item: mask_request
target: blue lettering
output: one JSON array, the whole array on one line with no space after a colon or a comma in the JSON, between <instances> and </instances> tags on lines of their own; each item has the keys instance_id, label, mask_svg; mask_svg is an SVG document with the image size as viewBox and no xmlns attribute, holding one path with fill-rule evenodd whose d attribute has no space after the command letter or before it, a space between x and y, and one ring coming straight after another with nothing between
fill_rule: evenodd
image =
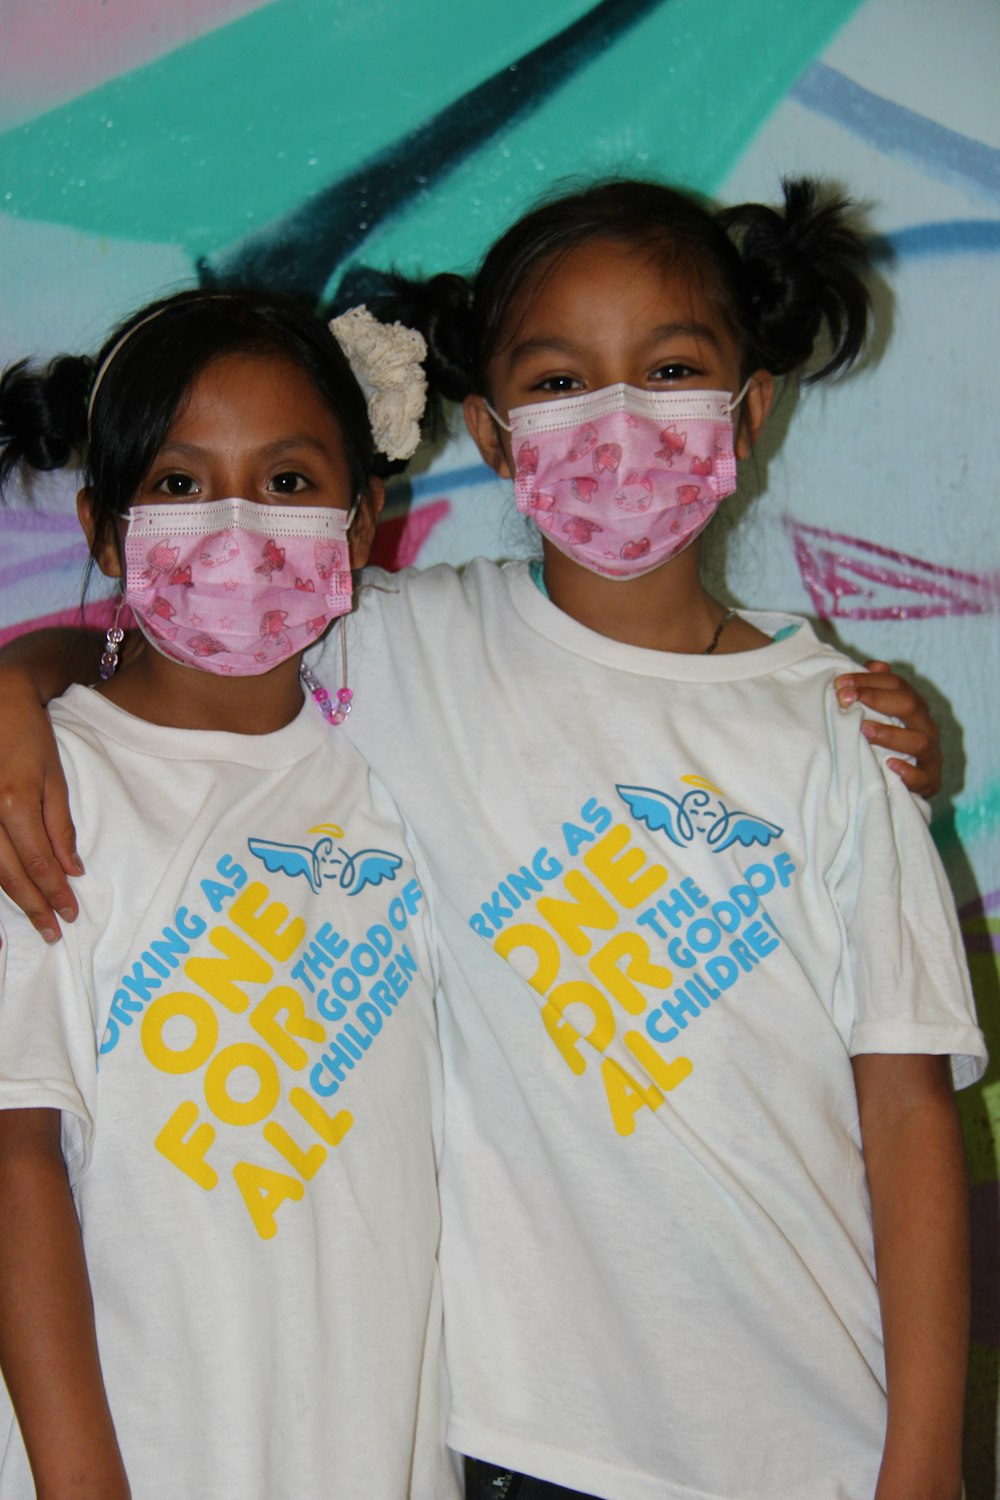
<instances>
[{"instance_id":1,"label":"blue lettering","mask_svg":"<svg viewBox=\"0 0 1000 1500\"><path fill-rule=\"evenodd\" d=\"M754 921L745 930L746 941L759 957L764 957L778 948L780 944L778 938L769 931L761 921Z\"/></svg>"},{"instance_id":2,"label":"blue lettering","mask_svg":"<svg viewBox=\"0 0 1000 1500\"><path fill-rule=\"evenodd\" d=\"M596 834L600 834L609 826L612 820L612 814L607 808L600 804L595 799L591 798L581 807L581 815L586 823L593 825Z\"/></svg>"},{"instance_id":3,"label":"blue lettering","mask_svg":"<svg viewBox=\"0 0 1000 1500\"><path fill-rule=\"evenodd\" d=\"M383 1023L381 1014L376 1006L367 1001L361 1003L357 1008L356 1014L359 1020L365 1027L372 1037L380 1032Z\"/></svg>"},{"instance_id":4,"label":"blue lettering","mask_svg":"<svg viewBox=\"0 0 1000 1500\"><path fill-rule=\"evenodd\" d=\"M339 1021L346 1013L346 1006L340 1001L333 998L328 989L323 988L316 997L316 1007L320 1014L325 1018L332 1021Z\"/></svg>"},{"instance_id":5,"label":"blue lettering","mask_svg":"<svg viewBox=\"0 0 1000 1500\"><path fill-rule=\"evenodd\" d=\"M144 1003L150 999L153 993L161 987L161 981L159 977L147 975L144 971L141 963L137 963L133 966L132 975L122 975L121 984L135 995Z\"/></svg>"},{"instance_id":6,"label":"blue lettering","mask_svg":"<svg viewBox=\"0 0 1000 1500\"><path fill-rule=\"evenodd\" d=\"M567 822L562 825L562 834L569 857L574 857L583 843L593 843L596 835L592 830L583 828L571 822Z\"/></svg>"},{"instance_id":7,"label":"blue lettering","mask_svg":"<svg viewBox=\"0 0 1000 1500\"><path fill-rule=\"evenodd\" d=\"M200 884L202 890L214 913L220 913L226 901L235 894L235 887L226 884L222 884L209 879L203 879Z\"/></svg>"},{"instance_id":8,"label":"blue lettering","mask_svg":"<svg viewBox=\"0 0 1000 1500\"><path fill-rule=\"evenodd\" d=\"M190 951L190 945L173 928L165 927L161 938L153 941L150 946L153 953L171 969L178 967L179 959Z\"/></svg>"},{"instance_id":9,"label":"blue lettering","mask_svg":"<svg viewBox=\"0 0 1000 1500\"><path fill-rule=\"evenodd\" d=\"M713 951L719 944L721 940L721 929L716 922L708 918L699 918L688 927L685 935L687 941L693 949L700 953L708 953Z\"/></svg>"},{"instance_id":10,"label":"blue lettering","mask_svg":"<svg viewBox=\"0 0 1000 1500\"><path fill-rule=\"evenodd\" d=\"M218 861L216 867L217 872L237 890L245 884L247 877L246 870L227 854Z\"/></svg>"},{"instance_id":11,"label":"blue lettering","mask_svg":"<svg viewBox=\"0 0 1000 1500\"><path fill-rule=\"evenodd\" d=\"M527 900L531 894L539 893L543 889L541 881L523 864L517 872L511 872L507 878L507 882L522 902Z\"/></svg>"},{"instance_id":12,"label":"blue lettering","mask_svg":"<svg viewBox=\"0 0 1000 1500\"><path fill-rule=\"evenodd\" d=\"M180 907L175 916L175 924L180 933L187 939L194 939L200 936L205 932L207 924L203 918L196 914L190 914L187 907Z\"/></svg>"}]
</instances>

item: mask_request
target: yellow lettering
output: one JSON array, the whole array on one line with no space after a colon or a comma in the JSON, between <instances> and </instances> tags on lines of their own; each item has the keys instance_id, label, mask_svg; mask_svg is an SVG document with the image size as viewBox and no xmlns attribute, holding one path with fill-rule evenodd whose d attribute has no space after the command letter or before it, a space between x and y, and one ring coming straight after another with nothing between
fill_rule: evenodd
<instances>
[{"instance_id":1,"label":"yellow lettering","mask_svg":"<svg viewBox=\"0 0 1000 1500\"><path fill-rule=\"evenodd\" d=\"M576 899L570 902L551 897L541 897L536 904L537 913L556 931L573 953L582 954L590 950L593 941L582 932L585 927L609 930L617 925L619 916L581 871L570 870L563 881L565 890Z\"/></svg>"},{"instance_id":2,"label":"yellow lettering","mask_svg":"<svg viewBox=\"0 0 1000 1500\"><path fill-rule=\"evenodd\" d=\"M265 1138L306 1181L310 1180L329 1155L324 1146L316 1144L304 1151L278 1121L270 1121L263 1127L263 1134Z\"/></svg>"},{"instance_id":3,"label":"yellow lettering","mask_svg":"<svg viewBox=\"0 0 1000 1500\"><path fill-rule=\"evenodd\" d=\"M308 1053L292 1038L297 1037L314 1042L323 1042L326 1038L326 1031L319 1022L307 1016L304 1002L298 991L289 986L279 986L269 992L254 1009L249 1018L251 1026L287 1066L299 1071L308 1063ZM283 1027L278 1021L279 1014L287 1018Z\"/></svg>"},{"instance_id":4,"label":"yellow lettering","mask_svg":"<svg viewBox=\"0 0 1000 1500\"><path fill-rule=\"evenodd\" d=\"M218 1020L210 1004L203 996L187 992L175 992L157 998L144 1013L141 1029L142 1047L150 1063L162 1072L178 1075L194 1071L206 1061L214 1049L218 1036ZM184 1047L168 1046L162 1034L167 1023L180 1015L191 1021L195 1029L193 1039Z\"/></svg>"},{"instance_id":5,"label":"yellow lettering","mask_svg":"<svg viewBox=\"0 0 1000 1500\"><path fill-rule=\"evenodd\" d=\"M635 1058L646 1070L649 1075L664 1092L669 1092L690 1075L694 1069L691 1061L685 1057L676 1057L668 1062L662 1055L640 1031L629 1031L624 1034L623 1040Z\"/></svg>"},{"instance_id":6,"label":"yellow lettering","mask_svg":"<svg viewBox=\"0 0 1000 1500\"><path fill-rule=\"evenodd\" d=\"M614 1059L606 1058L602 1061L601 1070L612 1119L617 1133L622 1136L631 1136L635 1127L635 1116L640 1108L646 1107L654 1111L664 1103L664 1096L655 1086L643 1086L621 1067Z\"/></svg>"},{"instance_id":7,"label":"yellow lettering","mask_svg":"<svg viewBox=\"0 0 1000 1500\"><path fill-rule=\"evenodd\" d=\"M650 961L649 946L643 937L634 932L626 931L611 938L590 960L590 968L596 977L625 1009L638 1016L646 1009L648 1001L636 986L641 983L665 989L673 982L671 970ZM628 960L624 973L617 967L621 960Z\"/></svg>"},{"instance_id":8,"label":"yellow lettering","mask_svg":"<svg viewBox=\"0 0 1000 1500\"><path fill-rule=\"evenodd\" d=\"M228 913L229 919L246 933L276 961L285 962L301 943L306 931L305 921L298 917L288 922L289 914L287 906L277 901L264 905L270 893L262 882L252 882L230 906Z\"/></svg>"},{"instance_id":9,"label":"yellow lettering","mask_svg":"<svg viewBox=\"0 0 1000 1500\"><path fill-rule=\"evenodd\" d=\"M631 838L631 830L625 825L615 825L584 855L584 863L612 896L626 909L631 909L648 899L669 877L665 867L655 864L650 866L640 878L639 874L646 862L646 857L642 850L635 846L623 853Z\"/></svg>"},{"instance_id":10,"label":"yellow lettering","mask_svg":"<svg viewBox=\"0 0 1000 1500\"><path fill-rule=\"evenodd\" d=\"M237 1162L233 1168L233 1175L259 1236L263 1239L271 1239L277 1233L276 1212L285 1200L302 1200L305 1191L302 1182L286 1174L248 1162Z\"/></svg>"},{"instance_id":11,"label":"yellow lettering","mask_svg":"<svg viewBox=\"0 0 1000 1500\"><path fill-rule=\"evenodd\" d=\"M327 1113L313 1095L296 1086L290 1091L289 1102L318 1135L331 1146L337 1146L346 1135L353 1125L353 1117L348 1110L339 1110L333 1117Z\"/></svg>"},{"instance_id":12,"label":"yellow lettering","mask_svg":"<svg viewBox=\"0 0 1000 1500\"><path fill-rule=\"evenodd\" d=\"M187 1101L177 1107L155 1139L155 1147L164 1157L183 1172L202 1189L212 1190L218 1182L218 1173L204 1160L217 1132L208 1122L197 1125L198 1109L195 1103Z\"/></svg>"},{"instance_id":13,"label":"yellow lettering","mask_svg":"<svg viewBox=\"0 0 1000 1500\"><path fill-rule=\"evenodd\" d=\"M539 960L533 977L524 976L529 984L540 993L545 994L559 973L560 953L555 939L544 929L532 924L518 924L502 932L494 942L494 950L507 961L516 948L530 948Z\"/></svg>"},{"instance_id":14,"label":"yellow lettering","mask_svg":"<svg viewBox=\"0 0 1000 1500\"><path fill-rule=\"evenodd\" d=\"M219 925L208 934L212 945L226 956L221 959L203 956L191 956L183 965L186 976L231 1012L238 1013L246 1010L250 1000L236 982L265 983L273 977L273 967L236 934Z\"/></svg>"},{"instance_id":15,"label":"yellow lettering","mask_svg":"<svg viewBox=\"0 0 1000 1500\"><path fill-rule=\"evenodd\" d=\"M542 1009L542 1019L550 1036L574 1073L580 1075L585 1071L586 1063L575 1044L584 1039L599 1051L603 1051L613 1038L615 1030L614 1017L608 1001L594 986L585 981L567 981L554 989ZM572 1005L583 1005L590 1012L594 1024L588 1033L581 1032L563 1018L566 1008Z\"/></svg>"},{"instance_id":16,"label":"yellow lettering","mask_svg":"<svg viewBox=\"0 0 1000 1500\"><path fill-rule=\"evenodd\" d=\"M206 1103L214 1115L224 1123L239 1126L254 1125L271 1113L280 1096L280 1084L277 1068L271 1056L254 1043L235 1043L221 1050L212 1060L206 1072L204 1083ZM231 1074L239 1068L249 1068L256 1074L258 1087L255 1096L246 1100L234 1099L227 1090Z\"/></svg>"}]
</instances>

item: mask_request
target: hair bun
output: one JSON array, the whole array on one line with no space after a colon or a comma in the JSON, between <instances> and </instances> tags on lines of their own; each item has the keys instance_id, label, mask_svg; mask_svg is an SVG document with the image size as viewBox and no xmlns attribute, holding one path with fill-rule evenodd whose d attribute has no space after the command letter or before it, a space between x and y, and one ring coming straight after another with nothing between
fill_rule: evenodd
<instances>
[{"instance_id":1,"label":"hair bun","mask_svg":"<svg viewBox=\"0 0 1000 1500\"><path fill-rule=\"evenodd\" d=\"M50 471L64 467L81 452L86 442L87 422L87 398L94 372L93 360L80 356L62 356L41 371L24 360L10 368L0 378L0 487L7 480L12 471L23 463L38 471Z\"/></svg>"},{"instance_id":2,"label":"hair bun","mask_svg":"<svg viewBox=\"0 0 1000 1500\"><path fill-rule=\"evenodd\" d=\"M862 350L868 329L870 298L866 280L871 258L865 241L852 224L854 204L840 196L825 196L818 181L804 178L783 181L784 210L777 210L758 204L746 204L721 212L718 220L736 242L743 264L747 297L755 325L754 333L767 366L778 375L803 366L810 358L819 335L825 326L831 349L823 365L804 378L813 381L848 368Z\"/></svg>"}]
</instances>

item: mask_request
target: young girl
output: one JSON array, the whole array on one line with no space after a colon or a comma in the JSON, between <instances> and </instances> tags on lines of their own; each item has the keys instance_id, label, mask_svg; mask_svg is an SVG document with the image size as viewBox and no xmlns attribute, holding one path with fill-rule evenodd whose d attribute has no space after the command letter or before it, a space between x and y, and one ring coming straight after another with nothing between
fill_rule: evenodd
<instances>
[{"instance_id":1,"label":"young girl","mask_svg":"<svg viewBox=\"0 0 1000 1500\"><path fill-rule=\"evenodd\" d=\"M960 965L957 936L919 811L835 704L831 675L846 664L794 619L727 613L700 586L696 529L732 484L732 448L746 456L768 412L773 376L805 364L825 315L833 335L833 368L859 350L865 320L858 245L836 216L795 198L787 216L750 211L742 254L711 215L666 188L624 183L558 201L521 221L492 251L474 285L434 282L426 292L432 371L445 395L467 398L466 416L488 462L516 481L519 504L540 520L544 563L372 579L345 636L364 695L345 727L392 786L424 843L436 886L447 1000L441 1019L448 1109L441 1182L453 1445L479 1458L480 1493L520 1500L572 1491L619 1500L800 1500L955 1493L964 1345L961 1149L939 1053L962 1055L961 1077L974 1077L982 1051ZM875 1211L888 1361L886 1372L858 1111L860 1107ZM332 688L339 679L341 640L329 636L314 667Z\"/></svg>"},{"instance_id":2,"label":"young girl","mask_svg":"<svg viewBox=\"0 0 1000 1500\"><path fill-rule=\"evenodd\" d=\"M560 199L527 216L494 246L474 284L437 280L423 290L434 377L447 396L460 398L479 449L540 527L542 564L439 569L366 588L348 630L349 648L372 693L349 729L393 791L428 854L439 903L447 1121L442 1169L442 1252L454 1446L479 1459L478 1495L530 1497L578 1492L611 1500L896 1500L958 1496L966 1331L965 1202L961 1142L947 1069L961 1085L979 1076L984 1060L950 898L919 808L837 704L833 678L849 666L799 619L723 608L701 585L698 538L766 421L776 377L804 369L825 330L824 376L846 367L862 348L867 313L864 246L810 184L791 185L783 212L749 206L718 217L665 187L622 181ZM326 641L315 669L332 681L337 646Z\"/></svg>"},{"instance_id":3,"label":"young girl","mask_svg":"<svg viewBox=\"0 0 1000 1500\"><path fill-rule=\"evenodd\" d=\"M338 727L351 700L348 684L302 694L301 653L351 602L351 565L364 562L381 503L385 440L372 430L363 393L334 337L310 315L277 298L243 294L174 296L129 319L95 362L60 360L43 376L21 368L3 382L6 457L46 463L83 447L89 472L78 505L94 561L121 582L146 644L115 672L120 630L112 628L97 690L75 687L50 707L93 873L77 883L81 917L58 946L43 947L20 912L4 901L0 972L0 1360L11 1403L0 1417L0 1496L196 1497L202 1500L458 1496L443 1438L435 1164L440 1122L440 1071L424 900L397 811Z\"/></svg>"}]
</instances>

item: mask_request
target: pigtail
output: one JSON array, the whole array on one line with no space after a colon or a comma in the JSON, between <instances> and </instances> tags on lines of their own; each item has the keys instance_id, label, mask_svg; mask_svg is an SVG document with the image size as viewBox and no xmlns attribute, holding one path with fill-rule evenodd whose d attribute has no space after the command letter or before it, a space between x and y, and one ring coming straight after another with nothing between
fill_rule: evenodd
<instances>
[{"instance_id":1,"label":"pigtail","mask_svg":"<svg viewBox=\"0 0 1000 1500\"><path fill-rule=\"evenodd\" d=\"M458 274L443 273L421 282L395 275L390 278L389 289L372 309L383 322L398 321L417 330L424 336L428 348L426 371L431 394L458 403L476 389L474 357L479 341L476 334L472 286Z\"/></svg>"},{"instance_id":2,"label":"pigtail","mask_svg":"<svg viewBox=\"0 0 1000 1500\"><path fill-rule=\"evenodd\" d=\"M760 363L777 375L804 369L824 328L831 352L820 368L803 377L809 383L847 370L864 348L872 304L866 278L871 263L867 244L851 223L853 205L846 198L822 198L820 184L808 178L783 181L784 211L757 204L740 205L721 212L716 219L736 245L743 265L752 339L757 345Z\"/></svg>"},{"instance_id":3,"label":"pigtail","mask_svg":"<svg viewBox=\"0 0 1000 1500\"><path fill-rule=\"evenodd\" d=\"M94 374L94 362L87 357L64 356L54 360L46 369L38 369L25 360L9 368L0 379L0 495L4 494L12 473L23 466L41 473L62 468L82 454L87 439L87 401Z\"/></svg>"}]
</instances>

